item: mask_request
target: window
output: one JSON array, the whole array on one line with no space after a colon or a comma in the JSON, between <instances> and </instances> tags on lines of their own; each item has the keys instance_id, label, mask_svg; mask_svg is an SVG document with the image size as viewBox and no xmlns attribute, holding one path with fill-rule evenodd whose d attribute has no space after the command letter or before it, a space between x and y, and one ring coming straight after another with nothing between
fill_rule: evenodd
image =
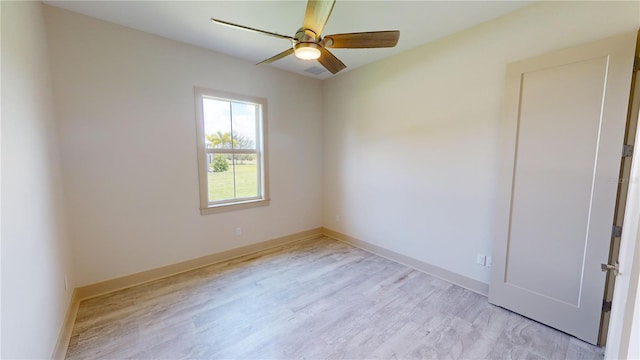
<instances>
[{"instance_id":1,"label":"window","mask_svg":"<svg viewBox=\"0 0 640 360\"><path fill-rule=\"evenodd\" d=\"M199 88L195 88L200 192L200 208L202 214L264 205L268 205L268 193L265 149L266 145L266 99L252 97Z\"/></svg>"}]
</instances>

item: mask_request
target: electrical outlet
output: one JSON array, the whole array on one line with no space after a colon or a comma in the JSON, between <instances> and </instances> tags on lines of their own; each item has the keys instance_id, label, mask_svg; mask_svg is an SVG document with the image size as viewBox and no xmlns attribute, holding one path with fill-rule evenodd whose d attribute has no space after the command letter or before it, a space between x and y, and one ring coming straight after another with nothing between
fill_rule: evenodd
<instances>
[{"instance_id":1,"label":"electrical outlet","mask_svg":"<svg viewBox=\"0 0 640 360\"><path fill-rule=\"evenodd\" d=\"M486 262L486 258L485 255L479 254L477 254L477 258L476 261L478 265L485 266Z\"/></svg>"},{"instance_id":2,"label":"electrical outlet","mask_svg":"<svg viewBox=\"0 0 640 360\"><path fill-rule=\"evenodd\" d=\"M240 227L236 227L235 232L236 236L241 236L242 234L242 228Z\"/></svg>"},{"instance_id":3,"label":"electrical outlet","mask_svg":"<svg viewBox=\"0 0 640 360\"><path fill-rule=\"evenodd\" d=\"M338 214L337 213L335 217L336 221L336 222L340 222L340 215Z\"/></svg>"},{"instance_id":4,"label":"electrical outlet","mask_svg":"<svg viewBox=\"0 0 640 360\"><path fill-rule=\"evenodd\" d=\"M485 265L485 266L490 267L492 266L492 258L491 256L486 256Z\"/></svg>"}]
</instances>

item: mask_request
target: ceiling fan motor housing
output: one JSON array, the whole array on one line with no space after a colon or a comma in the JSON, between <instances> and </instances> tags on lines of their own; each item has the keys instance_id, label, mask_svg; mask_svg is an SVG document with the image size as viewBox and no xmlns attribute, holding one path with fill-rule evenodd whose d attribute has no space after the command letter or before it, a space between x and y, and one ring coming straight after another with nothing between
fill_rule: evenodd
<instances>
[{"instance_id":1,"label":"ceiling fan motor housing","mask_svg":"<svg viewBox=\"0 0 640 360\"><path fill-rule=\"evenodd\" d=\"M313 31L309 29L299 28L294 37L297 41L299 43L317 43L321 40L319 36Z\"/></svg>"}]
</instances>

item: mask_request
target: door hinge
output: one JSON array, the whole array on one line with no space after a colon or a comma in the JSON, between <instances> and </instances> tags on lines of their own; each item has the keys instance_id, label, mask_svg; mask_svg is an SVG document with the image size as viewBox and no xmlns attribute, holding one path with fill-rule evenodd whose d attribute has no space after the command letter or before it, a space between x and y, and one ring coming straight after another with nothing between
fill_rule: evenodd
<instances>
[{"instance_id":1,"label":"door hinge","mask_svg":"<svg viewBox=\"0 0 640 360\"><path fill-rule=\"evenodd\" d=\"M613 302L604 300L602 306L602 312L609 312L611 311L612 303Z\"/></svg>"},{"instance_id":2,"label":"door hinge","mask_svg":"<svg viewBox=\"0 0 640 360\"><path fill-rule=\"evenodd\" d=\"M621 237L622 231L622 227L620 226L614 225L612 228L612 236L615 237Z\"/></svg>"},{"instance_id":3,"label":"door hinge","mask_svg":"<svg viewBox=\"0 0 640 360\"><path fill-rule=\"evenodd\" d=\"M634 147L633 145L625 144L624 143L622 153L622 157L630 157L633 155L633 151Z\"/></svg>"}]
</instances>

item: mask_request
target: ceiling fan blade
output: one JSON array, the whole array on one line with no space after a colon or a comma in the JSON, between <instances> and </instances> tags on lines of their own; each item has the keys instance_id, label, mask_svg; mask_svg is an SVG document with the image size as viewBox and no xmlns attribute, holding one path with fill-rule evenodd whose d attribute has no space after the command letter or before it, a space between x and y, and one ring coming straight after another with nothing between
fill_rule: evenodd
<instances>
[{"instance_id":1,"label":"ceiling fan blade","mask_svg":"<svg viewBox=\"0 0 640 360\"><path fill-rule=\"evenodd\" d=\"M290 48L280 53L257 64L258 65L264 64L268 64L285 57L295 52L293 48Z\"/></svg>"},{"instance_id":2,"label":"ceiling fan blade","mask_svg":"<svg viewBox=\"0 0 640 360\"><path fill-rule=\"evenodd\" d=\"M248 26L240 25L225 21L213 18L211 18L211 21L222 25L230 27L249 31L257 33L271 36L284 39L291 40L295 40L293 37L279 34L258 29L249 27Z\"/></svg>"},{"instance_id":3,"label":"ceiling fan blade","mask_svg":"<svg viewBox=\"0 0 640 360\"><path fill-rule=\"evenodd\" d=\"M328 20L334 6L336 0L309 0L307 4L306 10L303 23L303 28L311 30L316 34L316 38L320 37L321 34Z\"/></svg>"},{"instance_id":4,"label":"ceiling fan blade","mask_svg":"<svg viewBox=\"0 0 640 360\"><path fill-rule=\"evenodd\" d=\"M347 67L344 63L343 63L334 55L322 46L317 47L321 51L321 56L316 60L333 74L335 74Z\"/></svg>"},{"instance_id":5,"label":"ceiling fan blade","mask_svg":"<svg viewBox=\"0 0 640 360\"><path fill-rule=\"evenodd\" d=\"M355 33L335 34L324 36L324 46L331 48L374 48L395 47L399 39L400 32L396 30L397 31L385 31L363 32Z\"/></svg>"}]
</instances>

